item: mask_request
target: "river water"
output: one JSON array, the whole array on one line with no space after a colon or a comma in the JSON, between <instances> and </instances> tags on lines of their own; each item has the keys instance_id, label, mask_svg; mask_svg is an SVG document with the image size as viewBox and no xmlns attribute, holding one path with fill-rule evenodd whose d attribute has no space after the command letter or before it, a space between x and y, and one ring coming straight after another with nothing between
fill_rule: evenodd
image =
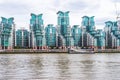
<instances>
[{"instance_id":1,"label":"river water","mask_svg":"<svg viewBox=\"0 0 120 80\"><path fill-rule=\"evenodd\" d=\"M120 54L115 53L113 54L0 54L0 80L120 80Z\"/></svg>"}]
</instances>

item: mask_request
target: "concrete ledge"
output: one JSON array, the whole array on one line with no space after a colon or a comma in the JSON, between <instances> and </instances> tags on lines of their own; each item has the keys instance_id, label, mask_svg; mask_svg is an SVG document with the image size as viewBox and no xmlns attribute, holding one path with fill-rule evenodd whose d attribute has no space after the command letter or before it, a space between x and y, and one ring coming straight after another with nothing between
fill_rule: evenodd
<instances>
[{"instance_id":1,"label":"concrete ledge","mask_svg":"<svg viewBox=\"0 0 120 80\"><path fill-rule=\"evenodd\" d=\"M96 53L120 53L120 50L118 49L105 49L103 50L99 50L93 51Z\"/></svg>"},{"instance_id":2,"label":"concrete ledge","mask_svg":"<svg viewBox=\"0 0 120 80\"><path fill-rule=\"evenodd\" d=\"M12 50L2 50L1 49L0 54L6 53L7 54L13 54L11 53L16 54L14 53L18 54L16 53L21 54L26 54L24 53L29 54L38 53L36 54L41 53L68 53L68 51L66 50L58 49L44 50L40 50L26 49L14 49Z\"/></svg>"},{"instance_id":3,"label":"concrete ledge","mask_svg":"<svg viewBox=\"0 0 120 80\"><path fill-rule=\"evenodd\" d=\"M50 54L48 53L52 54L56 53L55 54L57 53L58 55L60 52L60 54L64 53L68 53L68 49L65 50L61 49L57 49L45 50L41 50L27 49L15 49L11 50L0 50L0 54L44 54L42 53ZM118 49L105 49L103 50L96 50L93 52L98 53L120 53L120 50Z\"/></svg>"}]
</instances>

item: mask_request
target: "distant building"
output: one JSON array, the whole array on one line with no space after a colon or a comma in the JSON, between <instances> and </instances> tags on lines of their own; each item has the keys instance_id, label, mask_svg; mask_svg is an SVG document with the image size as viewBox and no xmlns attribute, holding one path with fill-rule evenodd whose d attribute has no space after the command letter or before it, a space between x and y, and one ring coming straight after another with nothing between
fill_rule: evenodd
<instances>
[{"instance_id":1,"label":"distant building","mask_svg":"<svg viewBox=\"0 0 120 80\"><path fill-rule=\"evenodd\" d=\"M80 27L78 26L80 25L74 25L72 28L72 36L74 40L74 46L81 46L81 39L82 33L81 35L82 32Z\"/></svg>"},{"instance_id":2,"label":"distant building","mask_svg":"<svg viewBox=\"0 0 120 80\"><path fill-rule=\"evenodd\" d=\"M30 32L32 39L31 37L32 41L31 39L32 48L35 49L45 49L46 47L46 42L45 33L45 29L43 23L42 14L36 15L32 13L31 15L30 24Z\"/></svg>"},{"instance_id":3,"label":"distant building","mask_svg":"<svg viewBox=\"0 0 120 80\"><path fill-rule=\"evenodd\" d=\"M56 47L56 28L51 24L49 24L45 29L46 42L46 45L50 47Z\"/></svg>"},{"instance_id":4,"label":"distant building","mask_svg":"<svg viewBox=\"0 0 120 80\"><path fill-rule=\"evenodd\" d=\"M105 32L101 30L95 30L95 25L94 16L90 17L87 16L83 16L82 19L82 42L81 40L82 44L81 47L84 48L88 48L101 49L105 49Z\"/></svg>"},{"instance_id":5,"label":"distant building","mask_svg":"<svg viewBox=\"0 0 120 80\"><path fill-rule=\"evenodd\" d=\"M9 18L7 19L1 16L2 20L0 23L0 49L12 49L15 47L25 48L42 49L55 48L53 47L64 49L71 47L91 48L96 49L120 49L120 20L118 17L117 19L119 20L115 21L109 21L105 22L105 26L103 30L101 29L96 30L95 27L95 23L94 16L88 17L90 16L83 16L82 19L81 25L76 25L70 26L70 24L69 11L64 12L62 11L58 11L57 14L57 25L55 26L52 24L48 24L45 28L43 21L44 21L42 17L44 15L42 14L37 15L32 13L31 12L30 27L30 31L28 31L25 29L20 29L16 31L15 30L14 18Z\"/></svg>"},{"instance_id":6,"label":"distant building","mask_svg":"<svg viewBox=\"0 0 120 80\"><path fill-rule=\"evenodd\" d=\"M113 22L112 21L109 21L105 22L105 28L104 26L105 36L105 47L108 48L112 48L113 47L112 40L111 30L113 25Z\"/></svg>"},{"instance_id":7,"label":"distant building","mask_svg":"<svg viewBox=\"0 0 120 80\"><path fill-rule=\"evenodd\" d=\"M119 31L120 33L119 26L119 22L116 22L109 21L105 22L106 25L104 29L105 33L105 42L106 48L120 48L120 35Z\"/></svg>"},{"instance_id":8,"label":"distant building","mask_svg":"<svg viewBox=\"0 0 120 80\"><path fill-rule=\"evenodd\" d=\"M13 20L15 19L13 17L6 19L8 18L2 17L1 16L2 20L0 24L0 49L13 49L15 44L15 33L14 35L15 31L15 25Z\"/></svg>"},{"instance_id":9,"label":"distant building","mask_svg":"<svg viewBox=\"0 0 120 80\"><path fill-rule=\"evenodd\" d=\"M59 11L57 12L58 18L58 24L57 29L58 37L57 35L58 41L58 47L60 47L64 48L74 46L74 40L72 36L71 28L69 22L69 11L65 12Z\"/></svg>"},{"instance_id":10,"label":"distant building","mask_svg":"<svg viewBox=\"0 0 120 80\"><path fill-rule=\"evenodd\" d=\"M82 45L80 45L84 48L94 48L95 45L94 40L95 37L94 37L96 33L95 28L94 16L90 17L86 16L83 16L82 19Z\"/></svg>"},{"instance_id":11,"label":"distant building","mask_svg":"<svg viewBox=\"0 0 120 80\"><path fill-rule=\"evenodd\" d=\"M29 42L29 38L30 40L29 35L30 37L29 32L29 31L23 28L21 29L20 29L16 31L16 47L22 48L26 48L30 47Z\"/></svg>"},{"instance_id":12,"label":"distant building","mask_svg":"<svg viewBox=\"0 0 120 80\"><path fill-rule=\"evenodd\" d=\"M96 42L95 40L96 44L97 49L105 49L105 33L102 29L98 29L96 33L95 38Z\"/></svg>"}]
</instances>

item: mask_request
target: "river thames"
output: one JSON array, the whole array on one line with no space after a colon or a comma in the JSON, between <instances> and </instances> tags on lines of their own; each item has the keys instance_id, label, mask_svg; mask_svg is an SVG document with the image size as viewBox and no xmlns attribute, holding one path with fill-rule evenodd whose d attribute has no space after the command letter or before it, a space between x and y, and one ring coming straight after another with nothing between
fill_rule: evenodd
<instances>
[{"instance_id":1,"label":"river thames","mask_svg":"<svg viewBox=\"0 0 120 80\"><path fill-rule=\"evenodd\" d=\"M120 54L115 53L113 54L103 54L98 53L100 54L0 54L0 80L120 80Z\"/></svg>"}]
</instances>

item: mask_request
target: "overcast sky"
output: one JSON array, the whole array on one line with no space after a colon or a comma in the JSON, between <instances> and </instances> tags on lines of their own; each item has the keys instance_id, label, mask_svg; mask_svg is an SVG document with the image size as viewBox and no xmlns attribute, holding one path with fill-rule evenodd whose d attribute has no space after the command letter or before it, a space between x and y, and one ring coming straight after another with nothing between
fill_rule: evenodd
<instances>
[{"instance_id":1,"label":"overcast sky","mask_svg":"<svg viewBox=\"0 0 120 80\"><path fill-rule=\"evenodd\" d=\"M70 25L81 25L81 17L86 15L87 16L95 16L95 20L96 26L97 28L101 29L105 26L104 22L109 21L107 20L115 21L117 16L116 14L115 3L117 6L117 13L120 13L120 0L0 0L0 16L7 17L5 18L13 17L15 18L14 21L16 25L17 30L18 29L22 27L25 27L27 29L29 28L30 16L31 13L39 14L43 13L44 25L46 26L48 24L54 24L54 26L57 25L57 14L56 14L59 10L64 11L70 11L69 15L70 17Z\"/></svg>"}]
</instances>

